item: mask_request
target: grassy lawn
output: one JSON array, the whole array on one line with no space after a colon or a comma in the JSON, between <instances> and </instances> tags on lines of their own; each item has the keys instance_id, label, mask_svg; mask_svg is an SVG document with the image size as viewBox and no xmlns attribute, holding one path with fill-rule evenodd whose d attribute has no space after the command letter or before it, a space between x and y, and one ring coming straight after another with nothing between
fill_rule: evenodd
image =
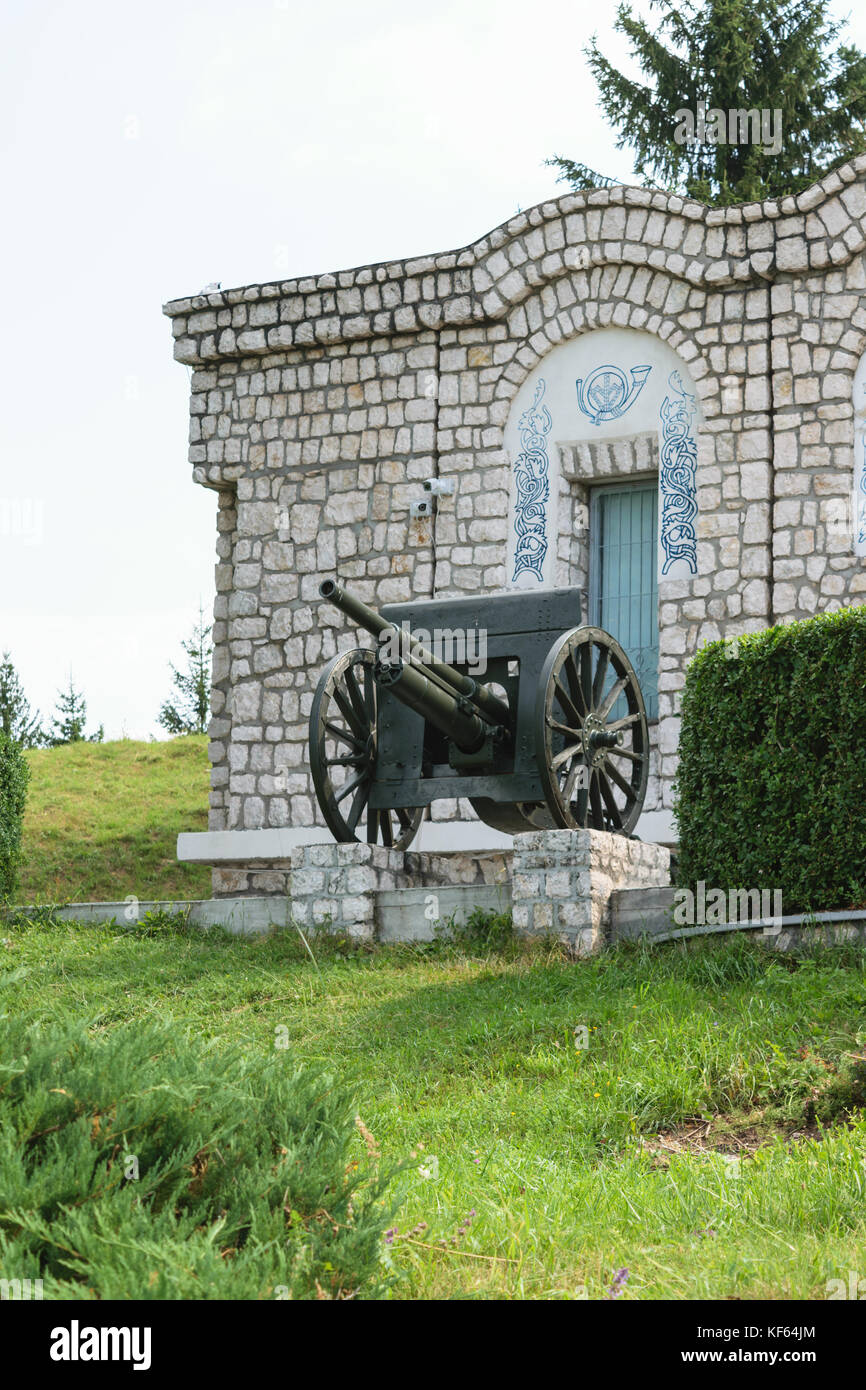
<instances>
[{"instance_id":1,"label":"grassy lawn","mask_svg":"<svg viewBox=\"0 0 866 1390\"><path fill-rule=\"evenodd\" d=\"M21 903L119 901L132 894L142 900L211 897L210 868L176 862L176 836L181 831L206 830L209 781L206 736L191 736L153 743L124 740L102 744L80 743L28 753L31 776L24 827L23 855L17 899Z\"/></svg>"},{"instance_id":2,"label":"grassy lawn","mask_svg":"<svg viewBox=\"0 0 866 1390\"><path fill-rule=\"evenodd\" d=\"M358 1081L360 1114L386 1165L409 1161L395 1179L397 1235L385 1251L399 1277L395 1297L603 1298L618 1269L628 1269L621 1298L824 1298L826 1281L862 1268L866 1236L866 1064L866 959L854 949L836 948L793 961L739 939L616 951L591 962L571 965L550 948L517 946L484 957L442 945L357 952L333 942L313 942L314 964L295 933L280 933L258 943L159 929L6 924L0 958L0 1012L85 1018L97 1032L134 1019L171 1020L188 1032L268 1051L287 1038L286 1063L321 1058ZM143 869L130 878L130 889L145 897ZM574 1029L587 1027L589 1047L576 1048Z\"/></svg>"}]
</instances>

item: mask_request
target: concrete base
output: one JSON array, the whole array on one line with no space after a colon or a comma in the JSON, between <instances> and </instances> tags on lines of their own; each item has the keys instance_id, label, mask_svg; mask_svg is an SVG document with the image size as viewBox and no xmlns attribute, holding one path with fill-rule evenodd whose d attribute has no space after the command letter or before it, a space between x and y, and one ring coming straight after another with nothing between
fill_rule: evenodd
<instances>
[{"instance_id":1,"label":"concrete base","mask_svg":"<svg viewBox=\"0 0 866 1390\"><path fill-rule=\"evenodd\" d=\"M670 853L666 848L598 831L538 831L514 837L514 852L432 854L391 850L364 844L327 844L300 846L294 853L289 877L293 916L302 927L327 928L358 939L426 940L455 910L464 915L476 906L502 911L512 907L517 932L552 934L569 943L576 955L599 950L608 937L610 895L619 888L664 886L670 882Z\"/></svg>"},{"instance_id":2,"label":"concrete base","mask_svg":"<svg viewBox=\"0 0 866 1390\"><path fill-rule=\"evenodd\" d=\"M509 885L496 886L472 884L432 888L411 888L378 891L375 900L375 939L382 942L419 942L435 940L439 933L447 934L451 922L463 924L475 909L497 913L508 912L511 906Z\"/></svg>"},{"instance_id":3,"label":"concrete base","mask_svg":"<svg viewBox=\"0 0 866 1390\"><path fill-rule=\"evenodd\" d=\"M735 920L722 924L679 926L674 918L675 888L632 888L612 893L610 908L610 942L644 939L659 943L711 935L746 931L751 933L764 944L781 951L791 950L812 943L832 944L866 940L866 911L849 909L748 920Z\"/></svg>"},{"instance_id":4,"label":"concrete base","mask_svg":"<svg viewBox=\"0 0 866 1390\"><path fill-rule=\"evenodd\" d=\"M609 937L611 895L619 889L664 887L670 883L670 851L665 847L593 830L536 831L515 837L512 880L512 906L515 931L527 935L552 935L569 944L577 956L599 951Z\"/></svg>"},{"instance_id":5,"label":"concrete base","mask_svg":"<svg viewBox=\"0 0 866 1390\"><path fill-rule=\"evenodd\" d=\"M249 936L265 933L273 926L285 926L291 923L291 905L288 898L270 896L258 898L163 901L82 902L53 907L54 915L59 919L91 924L113 921L132 928L150 912L183 913L190 925L203 928L219 926L235 934ZM45 909L37 906L15 906L10 911L24 914Z\"/></svg>"}]
</instances>

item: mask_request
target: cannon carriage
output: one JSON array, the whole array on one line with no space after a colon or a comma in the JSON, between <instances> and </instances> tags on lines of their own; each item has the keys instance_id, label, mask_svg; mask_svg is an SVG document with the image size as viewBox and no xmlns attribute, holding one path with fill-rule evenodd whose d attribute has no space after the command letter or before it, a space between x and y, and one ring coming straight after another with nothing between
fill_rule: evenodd
<instances>
[{"instance_id":1,"label":"cannon carriage","mask_svg":"<svg viewBox=\"0 0 866 1390\"><path fill-rule=\"evenodd\" d=\"M641 811L647 784L649 753L647 718L638 680L622 646L600 628L581 624L580 592L566 589L418 601L388 605L379 614L332 579L321 584L320 595L376 639L376 648L357 647L338 653L323 669L311 707L309 746L314 787L326 822L338 842L362 841L405 849L417 833L427 807L436 799L466 797L481 821L510 835L534 829L589 828L631 835Z\"/></svg>"}]
</instances>

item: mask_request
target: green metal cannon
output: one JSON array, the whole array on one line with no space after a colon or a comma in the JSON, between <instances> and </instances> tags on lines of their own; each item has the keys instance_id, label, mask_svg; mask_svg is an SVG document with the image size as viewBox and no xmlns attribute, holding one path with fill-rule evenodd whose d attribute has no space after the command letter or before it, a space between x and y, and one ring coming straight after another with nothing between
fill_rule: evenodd
<instances>
[{"instance_id":1,"label":"green metal cannon","mask_svg":"<svg viewBox=\"0 0 866 1390\"><path fill-rule=\"evenodd\" d=\"M331 579L320 584L320 596L377 639L376 649L356 647L339 653L324 666L310 712L310 763L317 796L326 822L336 839L405 848L417 833L427 807L436 799L466 797L481 820L508 834L543 828L592 828L630 835L641 812L648 778L649 746L646 712L637 677L622 647L601 628L581 625L580 591L567 589L391 604L378 613Z\"/></svg>"}]
</instances>

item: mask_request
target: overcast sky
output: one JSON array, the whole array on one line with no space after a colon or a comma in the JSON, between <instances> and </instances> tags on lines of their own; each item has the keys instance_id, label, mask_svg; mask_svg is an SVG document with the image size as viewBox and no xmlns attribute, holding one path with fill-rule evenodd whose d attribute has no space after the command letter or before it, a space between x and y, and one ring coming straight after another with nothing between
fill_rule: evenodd
<instances>
[{"instance_id":1,"label":"overcast sky","mask_svg":"<svg viewBox=\"0 0 866 1390\"><path fill-rule=\"evenodd\" d=\"M473 0L425 5L394 1L202 0L76 0L76 4L1 0L0 162L3 209L0 238L4 274L0 433L0 650L9 647L32 702L48 714L70 669L87 698L90 726L103 722L108 737L162 735L155 718L170 686L169 669L202 604L212 606L216 495L193 484L187 458L188 369L173 361L170 325L160 305L218 280L225 288L464 246L521 209L565 192L543 159L559 151L624 180L633 166L600 116L582 50L594 30L609 57L626 64L625 48L613 32L614 2ZM866 48L866 13L853 15L848 37Z\"/></svg>"}]
</instances>

